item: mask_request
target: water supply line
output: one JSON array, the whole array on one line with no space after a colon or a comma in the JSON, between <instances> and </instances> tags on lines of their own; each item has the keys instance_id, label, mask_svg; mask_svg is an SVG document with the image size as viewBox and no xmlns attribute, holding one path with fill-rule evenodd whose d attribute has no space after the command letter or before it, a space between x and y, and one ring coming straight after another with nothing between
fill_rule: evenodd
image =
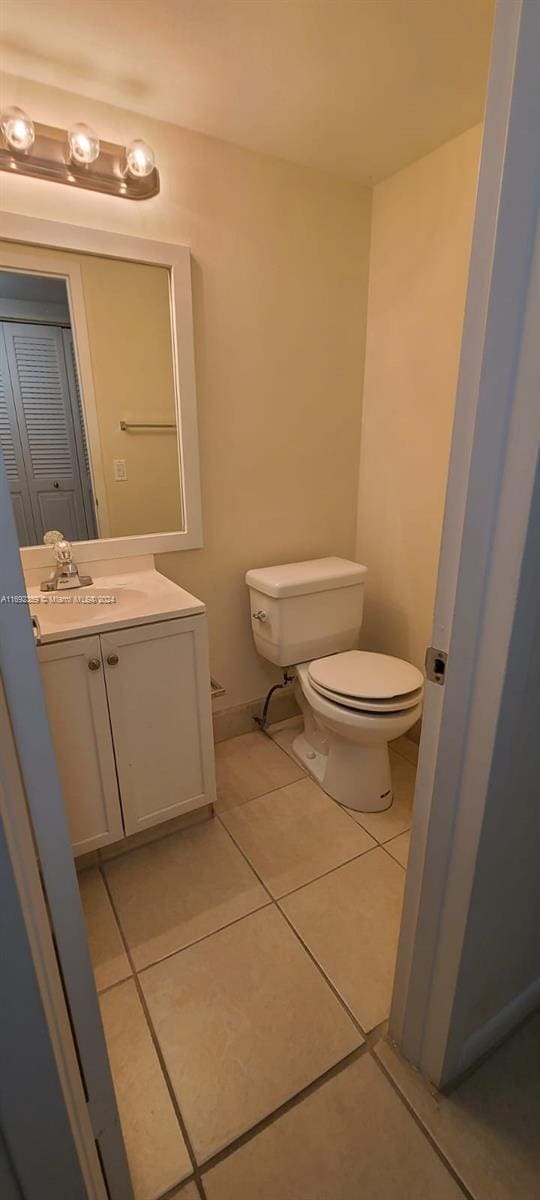
<instances>
[{"instance_id":1,"label":"water supply line","mask_svg":"<svg viewBox=\"0 0 540 1200\"><path fill-rule=\"evenodd\" d=\"M267 718L268 710L271 698L274 692L285 687L290 683L294 681L294 674L289 674L288 669L284 667L283 672L283 679L282 683L273 685L270 689L265 699L261 715L259 716L254 716L254 720L259 727L264 731L267 727L268 722Z\"/></svg>"}]
</instances>

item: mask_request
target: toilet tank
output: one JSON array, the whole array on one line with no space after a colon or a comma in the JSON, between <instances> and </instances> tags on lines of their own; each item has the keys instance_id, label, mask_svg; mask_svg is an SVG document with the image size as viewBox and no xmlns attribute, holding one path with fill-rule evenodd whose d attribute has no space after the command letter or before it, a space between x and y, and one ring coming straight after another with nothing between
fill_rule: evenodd
<instances>
[{"instance_id":1,"label":"toilet tank","mask_svg":"<svg viewBox=\"0 0 540 1200\"><path fill-rule=\"evenodd\" d=\"M335 556L319 559L249 570L245 578L250 596L252 631L256 647L261 656L278 665L285 667L357 647L363 614L364 586L367 567Z\"/></svg>"}]
</instances>

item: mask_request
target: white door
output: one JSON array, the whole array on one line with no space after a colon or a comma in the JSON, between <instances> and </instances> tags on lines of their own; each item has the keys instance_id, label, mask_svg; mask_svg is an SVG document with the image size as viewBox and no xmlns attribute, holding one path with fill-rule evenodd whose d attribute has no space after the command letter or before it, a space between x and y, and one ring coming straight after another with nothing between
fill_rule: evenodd
<instances>
[{"instance_id":1,"label":"white door","mask_svg":"<svg viewBox=\"0 0 540 1200\"><path fill-rule=\"evenodd\" d=\"M100 641L98 636L63 641L39 647L39 656L50 724L74 854L85 853L123 837L123 830L108 710Z\"/></svg>"},{"instance_id":2,"label":"white door","mask_svg":"<svg viewBox=\"0 0 540 1200\"><path fill-rule=\"evenodd\" d=\"M538 441L538 401L531 357L538 340L539 303L533 284L539 270L538 181L540 174L540 90L537 79L540 56L540 5L534 0L498 0L480 172L433 630L433 646L449 656L445 683L427 682L410 855L390 1026L390 1032L403 1054L439 1086L450 1082L467 1066L454 1043L454 1018L460 957L466 928L497 720L533 491Z\"/></svg>"},{"instance_id":3,"label":"white door","mask_svg":"<svg viewBox=\"0 0 540 1200\"><path fill-rule=\"evenodd\" d=\"M121 630L101 636L109 706L126 834L133 833L215 800L215 795L206 618L195 616Z\"/></svg>"}]
</instances>

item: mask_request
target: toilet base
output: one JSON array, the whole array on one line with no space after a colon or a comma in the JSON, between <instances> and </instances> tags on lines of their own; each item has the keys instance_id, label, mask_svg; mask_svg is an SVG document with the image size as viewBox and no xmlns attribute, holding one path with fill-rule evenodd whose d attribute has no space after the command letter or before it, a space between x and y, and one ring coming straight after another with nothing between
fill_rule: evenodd
<instances>
[{"instance_id":1,"label":"toilet base","mask_svg":"<svg viewBox=\"0 0 540 1200\"><path fill-rule=\"evenodd\" d=\"M296 759L308 772L324 790L324 779L327 762L327 754L315 749L303 732L294 739L292 746L292 750Z\"/></svg>"},{"instance_id":2,"label":"toilet base","mask_svg":"<svg viewBox=\"0 0 540 1200\"><path fill-rule=\"evenodd\" d=\"M294 740L292 748L296 758L329 796L344 806L360 812L382 811L390 807L393 800L388 749L387 744L359 744L331 735L327 742L327 753L317 748L303 730Z\"/></svg>"}]
</instances>

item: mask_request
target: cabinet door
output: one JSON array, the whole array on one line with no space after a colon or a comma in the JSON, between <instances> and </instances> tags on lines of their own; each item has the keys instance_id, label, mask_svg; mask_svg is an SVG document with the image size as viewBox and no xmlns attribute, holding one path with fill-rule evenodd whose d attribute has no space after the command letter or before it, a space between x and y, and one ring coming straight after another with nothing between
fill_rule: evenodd
<instances>
[{"instance_id":1,"label":"cabinet door","mask_svg":"<svg viewBox=\"0 0 540 1200\"><path fill-rule=\"evenodd\" d=\"M215 789L206 618L194 616L125 629L101 635L111 722L126 835L130 834L215 800Z\"/></svg>"},{"instance_id":2,"label":"cabinet door","mask_svg":"<svg viewBox=\"0 0 540 1200\"><path fill-rule=\"evenodd\" d=\"M70 832L75 855L87 852L124 837L119 799L99 636L64 641L39 647L38 651L50 723Z\"/></svg>"}]
</instances>

